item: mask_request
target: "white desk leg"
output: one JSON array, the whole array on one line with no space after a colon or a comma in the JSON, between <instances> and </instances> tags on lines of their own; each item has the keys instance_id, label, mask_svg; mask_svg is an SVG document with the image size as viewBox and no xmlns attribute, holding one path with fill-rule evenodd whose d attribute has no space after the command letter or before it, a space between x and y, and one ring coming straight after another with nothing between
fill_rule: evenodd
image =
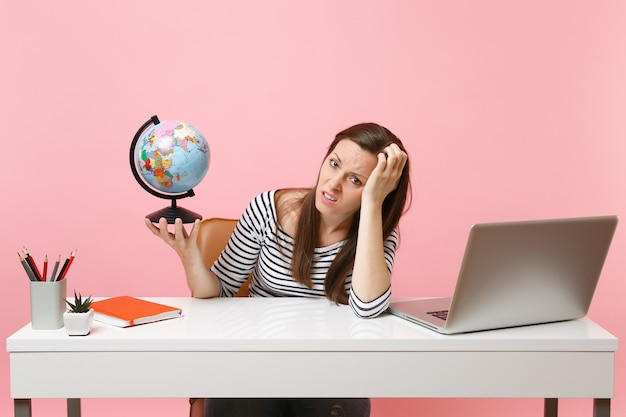
<instances>
[{"instance_id":1,"label":"white desk leg","mask_svg":"<svg viewBox=\"0 0 626 417\"><path fill-rule=\"evenodd\" d=\"M593 416L596 417L610 417L610 404L611 400L609 399L594 399Z\"/></svg>"},{"instance_id":2,"label":"white desk leg","mask_svg":"<svg viewBox=\"0 0 626 417\"><path fill-rule=\"evenodd\" d=\"M14 417L32 417L31 399L14 399Z\"/></svg>"},{"instance_id":3,"label":"white desk leg","mask_svg":"<svg viewBox=\"0 0 626 417\"><path fill-rule=\"evenodd\" d=\"M545 398L544 401L544 417L557 417L558 415L558 398Z\"/></svg>"},{"instance_id":4,"label":"white desk leg","mask_svg":"<svg viewBox=\"0 0 626 417\"><path fill-rule=\"evenodd\" d=\"M67 401L67 416L70 417L81 417L81 402L80 398L68 398Z\"/></svg>"}]
</instances>

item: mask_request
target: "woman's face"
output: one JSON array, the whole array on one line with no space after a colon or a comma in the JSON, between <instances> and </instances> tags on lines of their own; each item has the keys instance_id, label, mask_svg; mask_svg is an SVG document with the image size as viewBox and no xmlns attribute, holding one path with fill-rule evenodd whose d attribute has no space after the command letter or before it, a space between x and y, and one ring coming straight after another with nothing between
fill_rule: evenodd
<instances>
[{"instance_id":1,"label":"woman's face","mask_svg":"<svg viewBox=\"0 0 626 417\"><path fill-rule=\"evenodd\" d=\"M327 216L341 222L352 217L361 205L361 195L364 187L370 175L378 162L376 155L364 150L356 143L348 139L342 139L335 147L326 158L321 167L316 188L316 207L323 217Z\"/></svg>"}]
</instances>

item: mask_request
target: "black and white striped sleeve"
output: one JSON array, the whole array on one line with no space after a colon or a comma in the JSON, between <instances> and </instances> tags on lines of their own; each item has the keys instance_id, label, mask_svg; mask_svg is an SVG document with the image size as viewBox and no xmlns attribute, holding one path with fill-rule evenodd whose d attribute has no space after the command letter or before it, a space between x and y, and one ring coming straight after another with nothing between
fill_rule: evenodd
<instances>
[{"instance_id":1,"label":"black and white striped sleeve","mask_svg":"<svg viewBox=\"0 0 626 417\"><path fill-rule=\"evenodd\" d=\"M255 197L246 208L239 220L225 248L211 268L220 281L221 285L221 297L233 296L246 280L257 264L263 238L268 221L273 221L270 199L273 199L273 192L266 192Z\"/></svg>"}]
</instances>

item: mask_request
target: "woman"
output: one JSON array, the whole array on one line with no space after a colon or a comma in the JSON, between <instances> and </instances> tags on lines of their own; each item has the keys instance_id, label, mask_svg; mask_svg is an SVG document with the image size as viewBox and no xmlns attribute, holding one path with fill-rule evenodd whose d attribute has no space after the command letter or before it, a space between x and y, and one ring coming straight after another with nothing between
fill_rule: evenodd
<instances>
[{"instance_id":1,"label":"woman","mask_svg":"<svg viewBox=\"0 0 626 417\"><path fill-rule=\"evenodd\" d=\"M386 128L371 122L353 126L337 134L321 166L315 188L274 190L260 194L250 203L241 217L226 248L210 270L204 267L197 243L198 221L188 234L179 218L175 221L173 234L169 231L166 219L161 219L157 227L146 218L146 226L175 250L182 262L193 298L206 298L233 295L251 272L250 296L288 296L325 297L337 303L349 304L359 317L375 317L387 309L391 294L391 272L398 242L397 227L406 205L410 189L408 156L400 140ZM246 408L255 416L317 416L328 415L369 416L369 399L295 400L235 400L211 399L205 407L207 416L244 415ZM192 409L201 407L192 403Z\"/></svg>"}]
</instances>

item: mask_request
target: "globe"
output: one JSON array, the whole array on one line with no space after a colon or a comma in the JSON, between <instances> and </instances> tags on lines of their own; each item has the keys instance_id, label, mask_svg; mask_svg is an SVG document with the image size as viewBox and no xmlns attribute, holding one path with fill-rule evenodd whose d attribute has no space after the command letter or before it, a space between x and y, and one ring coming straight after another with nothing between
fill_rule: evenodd
<instances>
[{"instance_id":1,"label":"globe","mask_svg":"<svg viewBox=\"0 0 626 417\"><path fill-rule=\"evenodd\" d=\"M185 122L177 120L165 120L147 129L140 138L135 148L135 161L142 178L152 187L158 191L170 194L177 194L186 192L200 183L208 171L210 156L209 146L200 132L193 126Z\"/></svg>"},{"instance_id":2,"label":"globe","mask_svg":"<svg viewBox=\"0 0 626 417\"><path fill-rule=\"evenodd\" d=\"M156 115L141 126L135 135L130 148L130 163L133 174L138 183L147 191L153 195L165 199L171 199L171 206L145 216L154 222L158 222L160 218L165 217L169 223L174 223L176 218L181 218L185 224L202 218L202 216L189 210L177 206L177 199L194 196L193 187L197 186L205 176L209 168L210 154L208 143L198 129L188 123L178 120L168 120L160 121Z\"/></svg>"}]
</instances>

